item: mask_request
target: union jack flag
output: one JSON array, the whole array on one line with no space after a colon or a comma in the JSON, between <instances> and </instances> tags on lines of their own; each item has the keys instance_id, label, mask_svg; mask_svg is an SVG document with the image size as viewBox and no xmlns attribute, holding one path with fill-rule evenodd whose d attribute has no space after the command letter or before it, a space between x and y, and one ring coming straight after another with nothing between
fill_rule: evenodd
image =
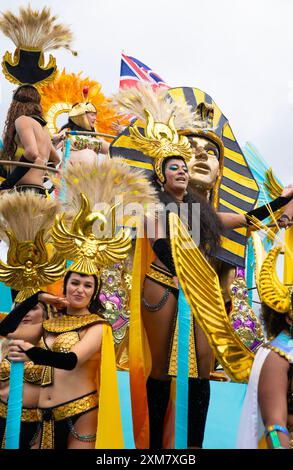
<instances>
[{"instance_id":1,"label":"union jack flag","mask_svg":"<svg viewBox=\"0 0 293 470\"><path fill-rule=\"evenodd\" d=\"M151 84L155 87L159 87L170 88L159 75L154 72L154 71L134 57L128 56L122 53L121 63L120 78L120 88L131 87L136 86L138 81L143 81L147 82Z\"/></svg>"}]
</instances>

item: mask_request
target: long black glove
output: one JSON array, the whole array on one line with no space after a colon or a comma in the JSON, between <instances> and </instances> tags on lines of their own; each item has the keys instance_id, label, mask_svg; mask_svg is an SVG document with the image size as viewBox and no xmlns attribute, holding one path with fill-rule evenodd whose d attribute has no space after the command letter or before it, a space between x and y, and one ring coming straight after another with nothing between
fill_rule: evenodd
<instances>
[{"instance_id":1,"label":"long black glove","mask_svg":"<svg viewBox=\"0 0 293 470\"><path fill-rule=\"evenodd\" d=\"M26 351L22 350L35 364L41 365L45 365L60 369L69 370L73 370L75 367L78 361L77 355L73 352L66 353L60 352L55 352L43 349L39 347L32 347Z\"/></svg>"},{"instance_id":2,"label":"long black glove","mask_svg":"<svg viewBox=\"0 0 293 470\"><path fill-rule=\"evenodd\" d=\"M270 214L270 212L266 204L262 206L247 212L245 215L247 222L250 226L252 223L247 215L248 216L252 217L253 216L257 218L257 219L261 221L268 217ZM289 198L280 196L268 204L269 205L273 213L274 212L281 208L289 203L292 198L293 197Z\"/></svg>"},{"instance_id":3,"label":"long black glove","mask_svg":"<svg viewBox=\"0 0 293 470\"><path fill-rule=\"evenodd\" d=\"M173 276L176 276L176 272L173 259L170 245L166 239L158 239L154 242L153 247L152 247L157 256L160 260L169 270Z\"/></svg>"},{"instance_id":4,"label":"long black glove","mask_svg":"<svg viewBox=\"0 0 293 470\"><path fill-rule=\"evenodd\" d=\"M24 301L19 304L1 321L0 326L0 336L6 336L10 333L14 332L17 328L20 323L25 316L31 309L37 305L38 301L38 294L41 292L38 292Z\"/></svg>"},{"instance_id":5,"label":"long black glove","mask_svg":"<svg viewBox=\"0 0 293 470\"><path fill-rule=\"evenodd\" d=\"M27 172L32 168L26 167L20 167L20 166L15 168L1 184L0 187L0 191L3 190L12 189L21 178L27 174ZM31 163L33 162L27 160L23 155L19 160L20 162Z\"/></svg>"}]
</instances>

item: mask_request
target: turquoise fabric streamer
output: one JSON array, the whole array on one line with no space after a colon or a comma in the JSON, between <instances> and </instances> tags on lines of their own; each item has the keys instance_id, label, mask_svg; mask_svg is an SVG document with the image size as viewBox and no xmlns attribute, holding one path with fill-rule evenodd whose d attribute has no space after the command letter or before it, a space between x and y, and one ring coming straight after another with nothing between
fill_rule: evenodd
<instances>
[{"instance_id":1,"label":"turquoise fabric streamer","mask_svg":"<svg viewBox=\"0 0 293 470\"><path fill-rule=\"evenodd\" d=\"M187 449L188 418L188 386L189 364L189 338L191 318L190 307L180 286L179 290L178 309L178 346L177 369L176 392L176 403L175 426L175 449Z\"/></svg>"},{"instance_id":2,"label":"turquoise fabric streamer","mask_svg":"<svg viewBox=\"0 0 293 470\"><path fill-rule=\"evenodd\" d=\"M119 394L121 414L124 445L124 449L135 449L135 445L133 431L132 414L131 401L130 390L130 386L129 371L118 371L118 380Z\"/></svg>"},{"instance_id":3,"label":"turquoise fabric streamer","mask_svg":"<svg viewBox=\"0 0 293 470\"><path fill-rule=\"evenodd\" d=\"M248 291L248 300L251 307L252 307L253 297L253 289L252 291L253 285L254 264L254 254L252 242L252 238L250 238L248 242L247 253L247 269L246 280Z\"/></svg>"},{"instance_id":4,"label":"turquoise fabric streamer","mask_svg":"<svg viewBox=\"0 0 293 470\"><path fill-rule=\"evenodd\" d=\"M65 143L65 147L63 165L63 170L65 169L70 155L71 143L69 135L68 135L66 140ZM64 202L66 197L66 187L65 183L64 178L62 178L61 185L61 187L59 195L59 199Z\"/></svg>"},{"instance_id":5,"label":"turquoise fabric streamer","mask_svg":"<svg viewBox=\"0 0 293 470\"><path fill-rule=\"evenodd\" d=\"M16 362L11 364L10 378L9 387L9 394L7 411L6 432L6 442L5 449L19 449L19 440L21 423L22 403L23 382L24 368L24 362Z\"/></svg>"}]
</instances>

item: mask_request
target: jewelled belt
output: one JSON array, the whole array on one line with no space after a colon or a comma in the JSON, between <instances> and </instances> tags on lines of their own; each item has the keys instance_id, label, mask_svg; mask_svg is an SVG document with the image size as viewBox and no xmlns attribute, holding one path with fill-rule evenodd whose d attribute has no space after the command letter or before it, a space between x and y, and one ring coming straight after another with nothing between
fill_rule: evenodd
<instances>
[{"instance_id":1,"label":"jewelled belt","mask_svg":"<svg viewBox=\"0 0 293 470\"><path fill-rule=\"evenodd\" d=\"M170 287L177 290L172 274L167 270L152 263L149 268L146 274L146 277L164 286L169 287Z\"/></svg>"},{"instance_id":2,"label":"jewelled belt","mask_svg":"<svg viewBox=\"0 0 293 470\"><path fill-rule=\"evenodd\" d=\"M41 449L54 449L54 421L60 421L74 416L85 412L98 407L98 399L97 392L95 391L85 396L57 406L50 408L41 408L38 410L39 420L41 421L42 425L41 445L40 446Z\"/></svg>"},{"instance_id":3,"label":"jewelled belt","mask_svg":"<svg viewBox=\"0 0 293 470\"><path fill-rule=\"evenodd\" d=\"M39 420L38 409L36 408L22 408L21 421L22 422L38 422ZM7 415L7 404L1 401L0 402L0 417L6 419Z\"/></svg>"}]
</instances>

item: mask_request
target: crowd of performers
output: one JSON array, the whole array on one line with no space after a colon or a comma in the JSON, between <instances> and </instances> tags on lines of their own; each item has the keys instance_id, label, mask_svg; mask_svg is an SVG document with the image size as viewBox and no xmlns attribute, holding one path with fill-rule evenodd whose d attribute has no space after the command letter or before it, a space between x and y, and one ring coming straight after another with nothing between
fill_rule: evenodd
<instances>
[{"instance_id":1,"label":"crowd of performers","mask_svg":"<svg viewBox=\"0 0 293 470\"><path fill-rule=\"evenodd\" d=\"M18 85L13 94L4 127L0 195L0 230L1 246L0 281L10 287L13 306L11 313L1 315L2 360L0 364L0 445L5 448L10 437L6 418L9 412L10 375L15 363L24 363L19 447L25 449L124 448L117 370L129 371L134 440L137 448L160 449L174 447L174 400L176 404L176 421L179 415L180 390L177 379L182 372L182 358L186 364L186 448L202 448L210 399L210 378L216 378L215 363L223 367L222 379L248 383L239 429L237 447L258 448L260 416L264 430L262 445L269 448L289 448L292 444L293 280L291 223L293 216L293 187L279 188L269 204L257 205L258 186L227 120L210 96L195 88L154 89L146 84L122 90L98 109L101 95L77 76L56 73L56 63L42 67L46 38L41 36L38 43L32 26L21 21L14 60L7 52L2 63L4 76ZM245 290L244 276L246 245L251 235L259 249L261 242L256 233L270 216L278 230L286 229L285 241L265 254L258 249L257 287L262 306L262 324L237 289ZM276 260L282 249L287 257L287 277L283 286L276 274ZM1 18L0 27L10 38L9 29L19 19L8 12ZM181 317L185 301L190 313L183 350ZM20 19L31 17L39 24L42 15L28 8L20 11ZM64 27L62 39L54 45L70 48L71 32ZM57 126L57 117L67 112L67 124ZM42 13L53 25L54 19L46 8ZM274 230L266 228L271 239L280 239Z\"/></svg>"}]
</instances>

